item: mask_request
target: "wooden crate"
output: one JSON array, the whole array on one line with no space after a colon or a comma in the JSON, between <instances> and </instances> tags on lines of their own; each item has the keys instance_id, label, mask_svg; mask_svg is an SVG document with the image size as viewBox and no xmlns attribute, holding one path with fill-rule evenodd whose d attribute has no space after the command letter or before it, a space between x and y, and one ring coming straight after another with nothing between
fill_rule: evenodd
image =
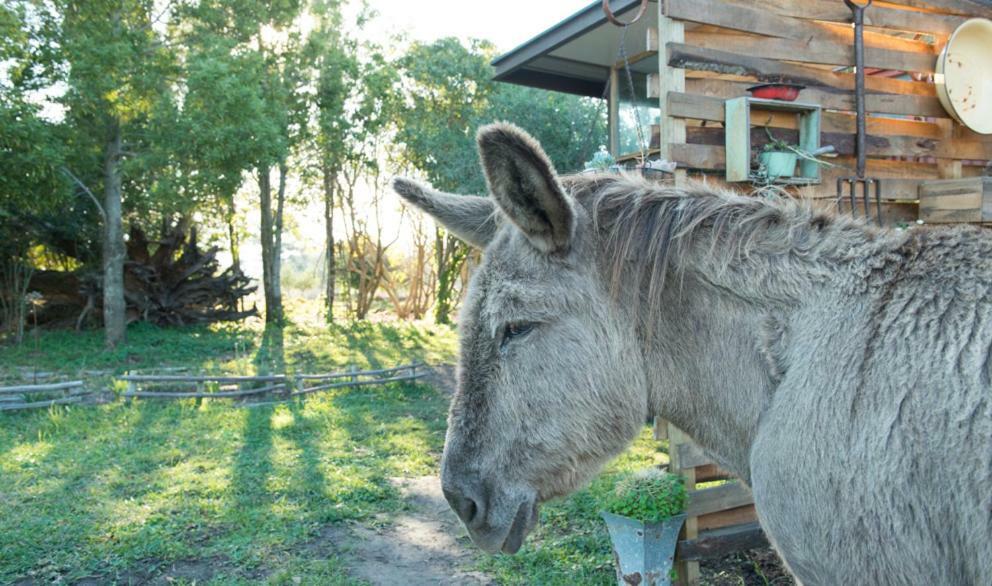
<instances>
[{"instance_id":1,"label":"wooden crate","mask_svg":"<svg viewBox=\"0 0 992 586\"><path fill-rule=\"evenodd\" d=\"M687 519L676 552L676 567L681 585L697 584L699 580L699 561L721 557L737 551L767 546L767 542L757 520L750 489L739 480L717 467L693 441L679 429L668 423L664 433L658 433L665 426L655 423L656 437L667 435L669 442L670 471L682 475L688 492ZM702 488L698 484L717 480L728 480L724 484Z\"/></svg>"},{"instance_id":2,"label":"wooden crate","mask_svg":"<svg viewBox=\"0 0 992 586\"><path fill-rule=\"evenodd\" d=\"M972 177L972 178L938 180L922 182L919 187L920 219L927 223L953 223L964 222L979 223L992 222L992 177Z\"/></svg>"}]
</instances>

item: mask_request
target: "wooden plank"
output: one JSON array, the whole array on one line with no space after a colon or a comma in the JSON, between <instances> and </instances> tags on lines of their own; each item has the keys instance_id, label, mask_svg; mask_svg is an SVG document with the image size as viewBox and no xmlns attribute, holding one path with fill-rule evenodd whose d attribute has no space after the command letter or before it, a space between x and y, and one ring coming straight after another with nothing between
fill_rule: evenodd
<instances>
[{"instance_id":1,"label":"wooden plank","mask_svg":"<svg viewBox=\"0 0 992 586\"><path fill-rule=\"evenodd\" d=\"M757 520L757 516L753 505L749 504L744 506L710 513L697 517L698 530L703 531L735 526L752 522Z\"/></svg>"},{"instance_id":2,"label":"wooden plank","mask_svg":"<svg viewBox=\"0 0 992 586\"><path fill-rule=\"evenodd\" d=\"M608 117L609 147L610 153L615 159L620 156L619 150L620 146L619 137L619 111L620 101L619 74L617 68L611 68L609 80Z\"/></svg>"},{"instance_id":3,"label":"wooden plank","mask_svg":"<svg viewBox=\"0 0 992 586\"><path fill-rule=\"evenodd\" d=\"M865 11L865 26L870 27L930 34L941 37L949 36L965 19L965 17L928 13L877 4ZM852 22L851 12L844 3L831 0L803 0L799 2L792 0L740 0L742 5L760 7L765 9L780 17L826 21L846 24Z\"/></svg>"},{"instance_id":4,"label":"wooden plank","mask_svg":"<svg viewBox=\"0 0 992 586\"><path fill-rule=\"evenodd\" d=\"M676 447L678 454L679 467L683 469L694 468L712 463L712 459L708 457L702 449L694 441L688 440L683 443L678 444Z\"/></svg>"},{"instance_id":5,"label":"wooden plank","mask_svg":"<svg viewBox=\"0 0 992 586\"><path fill-rule=\"evenodd\" d=\"M73 396L49 400L25 403L0 404L0 411L10 411L26 409L44 408L58 405L79 403L87 397L83 395L77 395Z\"/></svg>"},{"instance_id":6,"label":"wooden plank","mask_svg":"<svg viewBox=\"0 0 992 586\"><path fill-rule=\"evenodd\" d=\"M671 159L670 145L685 142L685 124L683 120L670 117L665 100L659 100L659 118L662 122L662 133L660 138L659 153L661 159ZM658 40L660 47L666 47L670 44L680 44L685 42L685 33L684 24L668 17L664 12L664 3L658 3ZM685 69L671 67L665 59L659 59L659 75L660 96L669 91L685 92ZM681 185L685 180L685 173L678 169L675 176L676 185Z\"/></svg>"},{"instance_id":7,"label":"wooden plank","mask_svg":"<svg viewBox=\"0 0 992 586\"><path fill-rule=\"evenodd\" d=\"M902 5L928 11L963 16L992 18L992 0L886 0L888 4Z\"/></svg>"},{"instance_id":8,"label":"wooden plank","mask_svg":"<svg viewBox=\"0 0 992 586\"><path fill-rule=\"evenodd\" d=\"M48 384L34 384L0 387L0 395L7 394L37 393L42 392L51 392L79 388L84 385L83 381L77 380Z\"/></svg>"},{"instance_id":9,"label":"wooden plank","mask_svg":"<svg viewBox=\"0 0 992 586\"><path fill-rule=\"evenodd\" d=\"M760 58L836 66L852 66L854 58L852 46L838 43L836 39L809 39L799 40L763 37L754 35L717 33L688 33L687 44L712 49L720 49L732 46L735 52ZM905 71L930 73L934 71L936 63L936 56L930 53L908 52L869 47L865 48L865 63L867 67Z\"/></svg>"},{"instance_id":10,"label":"wooden plank","mask_svg":"<svg viewBox=\"0 0 992 586\"><path fill-rule=\"evenodd\" d=\"M713 487L695 490L688 493L688 498L686 510L686 514L690 516L699 516L711 513L753 504L753 499L750 489L740 481L736 481Z\"/></svg>"},{"instance_id":11,"label":"wooden plank","mask_svg":"<svg viewBox=\"0 0 992 586\"><path fill-rule=\"evenodd\" d=\"M920 218L928 223L975 223L992 221L992 178L975 177L971 178L936 180L922 183L920 187Z\"/></svg>"},{"instance_id":12,"label":"wooden plank","mask_svg":"<svg viewBox=\"0 0 992 586\"><path fill-rule=\"evenodd\" d=\"M838 73L801 65L738 54L732 52L693 46L682 43L668 43L666 47L667 63L672 67L734 75L752 77L763 82L790 82L808 86L830 88L847 92L854 91L855 76L848 73ZM864 81L867 92L936 98L935 85L926 83L871 76Z\"/></svg>"},{"instance_id":13,"label":"wooden plank","mask_svg":"<svg viewBox=\"0 0 992 586\"><path fill-rule=\"evenodd\" d=\"M723 29L717 33L730 30L804 42L815 41L825 43L833 43L841 47L849 47L849 60L840 64L849 64L853 56L853 34L850 27L850 12L841 2L834 2L835 6L848 13L847 18L834 23L820 22L791 17L788 13L776 13L767 9L762 2L733 2L726 0L669 0L668 12L673 18ZM866 49L892 50L929 55L935 60L936 54L933 45L915 40L910 40L868 30L864 35ZM794 0L785 0L793 7L803 4Z\"/></svg>"},{"instance_id":14,"label":"wooden plank","mask_svg":"<svg viewBox=\"0 0 992 586\"><path fill-rule=\"evenodd\" d=\"M727 480L736 478L733 475L721 469L715 464L708 464L694 469L696 481L697 483L708 482L719 480Z\"/></svg>"},{"instance_id":15,"label":"wooden plank","mask_svg":"<svg viewBox=\"0 0 992 586\"><path fill-rule=\"evenodd\" d=\"M121 394L124 398L168 398L172 399L193 398L231 398L251 396L270 392L276 390L283 390L287 386L283 384L278 384L259 388L234 391L202 392L203 391L190 392L176 391L178 392L160 391L127 391Z\"/></svg>"},{"instance_id":16,"label":"wooden plank","mask_svg":"<svg viewBox=\"0 0 992 586\"><path fill-rule=\"evenodd\" d=\"M676 550L676 559L682 561L697 561L721 557L739 551L762 547L768 547L769 544L758 522L754 522L739 526L711 531L701 534L698 538L680 541Z\"/></svg>"},{"instance_id":17,"label":"wooden plank","mask_svg":"<svg viewBox=\"0 0 992 586\"><path fill-rule=\"evenodd\" d=\"M782 17L767 11L720 0L667 0L664 4L665 15L673 19L694 22L781 38L801 39L808 35L808 29L803 22L793 18Z\"/></svg>"},{"instance_id":18,"label":"wooden plank","mask_svg":"<svg viewBox=\"0 0 992 586\"><path fill-rule=\"evenodd\" d=\"M207 375L193 376L171 375L124 375L120 380L132 382L215 382L220 384L227 383L260 382L285 381L286 375L250 376L228 376L224 375L214 376Z\"/></svg>"},{"instance_id":19,"label":"wooden plank","mask_svg":"<svg viewBox=\"0 0 992 586\"><path fill-rule=\"evenodd\" d=\"M301 380L331 380L341 378L358 376L367 376L393 374L405 370L412 370L425 366L423 363L413 363L385 369L358 371L357 370L344 372L321 374L308 374L298 375L294 378Z\"/></svg>"},{"instance_id":20,"label":"wooden plank","mask_svg":"<svg viewBox=\"0 0 992 586\"><path fill-rule=\"evenodd\" d=\"M419 373L417 374L379 379L357 380L330 383L309 387L294 391L290 394L295 396L300 395L307 394L318 391L336 388L354 387L389 383L394 382L414 380L425 377L429 373Z\"/></svg>"},{"instance_id":21,"label":"wooden plank","mask_svg":"<svg viewBox=\"0 0 992 586\"><path fill-rule=\"evenodd\" d=\"M868 113L886 114L910 116L922 116L947 119L948 115L941 105L938 99L924 96L912 96L888 94L866 94L866 109ZM726 99L747 95L746 88L755 83L751 81L735 81L723 79L694 77L694 72L687 72L686 88L688 93L696 95L704 95ZM819 104L825 109L853 112L855 108L853 92L848 92L811 88L802 91L801 100Z\"/></svg>"}]
</instances>

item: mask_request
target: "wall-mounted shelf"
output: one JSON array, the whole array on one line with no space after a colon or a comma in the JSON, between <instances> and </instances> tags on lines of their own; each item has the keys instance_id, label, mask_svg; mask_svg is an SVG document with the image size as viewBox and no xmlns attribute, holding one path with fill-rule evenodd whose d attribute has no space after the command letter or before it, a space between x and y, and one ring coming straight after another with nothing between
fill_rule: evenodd
<instances>
[{"instance_id":1,"label":"wall-mounted shelf","mask_svg":"<svg viewBox=\"0 0 992 586\"><path fill-rule=\"evenodd\" d=\"M806 152L814 152L820 148L821 125L821 109L819 105L746 97L727 100L725 105L726 181L731 182L743 182L752 180L751 163L753 157L751 135L752 122L751 117L752 109L767 111L794 113L797 117L797 127L799 131L798 148ZM791 178L783 177L775 182L779 184L797 184L804 185L817 184L821 181L820 165L813 161L801 160L799 164L799 175Z\"/></svg>"}]
</instances>

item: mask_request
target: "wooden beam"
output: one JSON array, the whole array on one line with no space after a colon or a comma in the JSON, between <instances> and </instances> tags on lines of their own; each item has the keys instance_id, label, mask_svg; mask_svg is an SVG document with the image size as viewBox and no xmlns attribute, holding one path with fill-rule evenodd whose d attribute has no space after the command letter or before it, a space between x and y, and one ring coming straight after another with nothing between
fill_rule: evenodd
<instances>
[{"instance_id":1,"label":"wooden beam","mask_svg":"<svg viewBox=\"0 0 992 586\"><path fill-rule=\"evenodd\" d=\"M735 53L768 59L836 66L853 66L853 47L831 40L812 39L800 40L762 37L757 35L714 33L687 33L687 44L710 49L721 49L732 46ZM866 47L865 52L866 67L918 72L934 72L937 57L928 53L914 53Z\"/></svg>"},{"instance_id":2,"label":"wooden beam","mask_svg":"<svg viewBox=\"0 0 992 586\"><path fill-rule=\"evenodd\" d=\"M921 116L947 119L948 115L941 105L938 99L933 97L883 94L867 94L866 99L866 108L869 113L889 114L909 116ZM688 71L686 85L688 93L727 99L747 95L746 88L755 83L753 81L731 80L701 76ZM820 88L810 87L802 91L801 100L819 104L825 109L854 112L854 92L837 91ZM959 128L954 129L962 137L968 134ZM977 137L982 136L969 133Z\"/></svg>"},{"instance_id":3,"label":"wooden beam","mask_svg":"<svg viewBox=\"0 0 992 586\"><path fill-rule=\"evenodd\" d=\"M620 157L619 126L619 105L620 100L619 85L619 74L617 68L611 68L609 80L608 117L609 146L610 154L615 158Z\"/></svg>"},{"instance_id":4,"label":"wooden beam","mask_svg":"<svg viewBox=\"0 0 992 586\"><path fill-rule=\"evenodd\" d=\"M688 500L686 512L689 516L698 516L733 508L753 504L753 499L750 489L740 481L731 482L718 486L691 491L688 495Z\"/></svg>"},{"instance_id":5,"label":"wooden beam","mask_svg":"<svg viewBox=\"0 0 992 586\"><path fill-rule=\"evenodd\" d=\"M685 142L685 123L682 119L674 118L669 115L667 104L664 99L659 99L660 117L661 124L660 151L661 159L671 159L670 145ZM684 24L668 17L664 13L664 8L667 2L660 2L658 6L659 14L658 41L661 47L666 47L670 44L680 44L685 42L685 33ZM666 60L660 58L658 75L660 88L660 97L669 91L685 92L685 70L671 67ZM677 174L676 179L677 183L684 180L684 174Z\"/></svg>"},{"instance_id":6,"label":"wooden beam","mask_svg":"<svg viewBox=\"0 0 992 586\"><path fill-rule=\"evenodd\" d=\"M667 63L673 67L725 74L752 77L763 82L791 82L809 86L831 88L848 92L853 91L855 79L853 74L831 72L806 66L723 51L671 42L666 45ZM869 76L865 81L868 92L920 96L935 99L935 87L931 84Z\"/></svg>"},{"instance_id":7,"label":"wooden beam","mask_svg":"<svg viewBox=\"0 0 992 586\"><path fill-rule=\"evenodd\" d=\"M865 11L865 25L869 27L930 34L942 37L948 36L966 19L961 16L944 15L911 10L877 4ZM800 19L827 21L846 24L852 22L851 11L843 3L832 0L803 0L799 2L792 0L739 0L740 4L747 6L758 6L780 17L792 17Z\"/></svg>"},{"instance_id":8,"label":"wooden beam","mask_svg":"<svg viewBox=\"0 0 992 586\"><path fill-rule=\"evenodd\" d=\"M979 17L992 18L992 0L888 0L884 3L908 6L930 12L935 12L970 17Z\"/></svg>"},{"instance_id":9,"label":"wooden beam","mask_svg":"<svg viewBox=\"0 0 992 586\"><path fill-rule=\"evenodd\" d=\"M739 526L711 531L701 535L697 538L679 542L676 551L676 559L682 561L697 561L721 557L734 552L761 547L768 547L768 542L758 522L754 522Z\"/></svg>"}]
</instances>

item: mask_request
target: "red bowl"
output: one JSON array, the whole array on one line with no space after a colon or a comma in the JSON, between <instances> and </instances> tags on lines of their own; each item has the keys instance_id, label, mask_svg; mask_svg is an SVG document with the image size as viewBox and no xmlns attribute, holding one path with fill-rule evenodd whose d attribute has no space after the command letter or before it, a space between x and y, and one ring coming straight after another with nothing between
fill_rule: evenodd
<instances>
[{"instance_id":1,"label":"red bowl","mask_svg":"<svg viewBox=\"0 0 992 586\"><path fill-rule=\"evenodd\" d=\"M805 86L794 84L770 83L753 86L748 89L752 96L758 98L771 99L790 102L797 99L801 90L806 88Z\"/></svg>"}]
</instances>

